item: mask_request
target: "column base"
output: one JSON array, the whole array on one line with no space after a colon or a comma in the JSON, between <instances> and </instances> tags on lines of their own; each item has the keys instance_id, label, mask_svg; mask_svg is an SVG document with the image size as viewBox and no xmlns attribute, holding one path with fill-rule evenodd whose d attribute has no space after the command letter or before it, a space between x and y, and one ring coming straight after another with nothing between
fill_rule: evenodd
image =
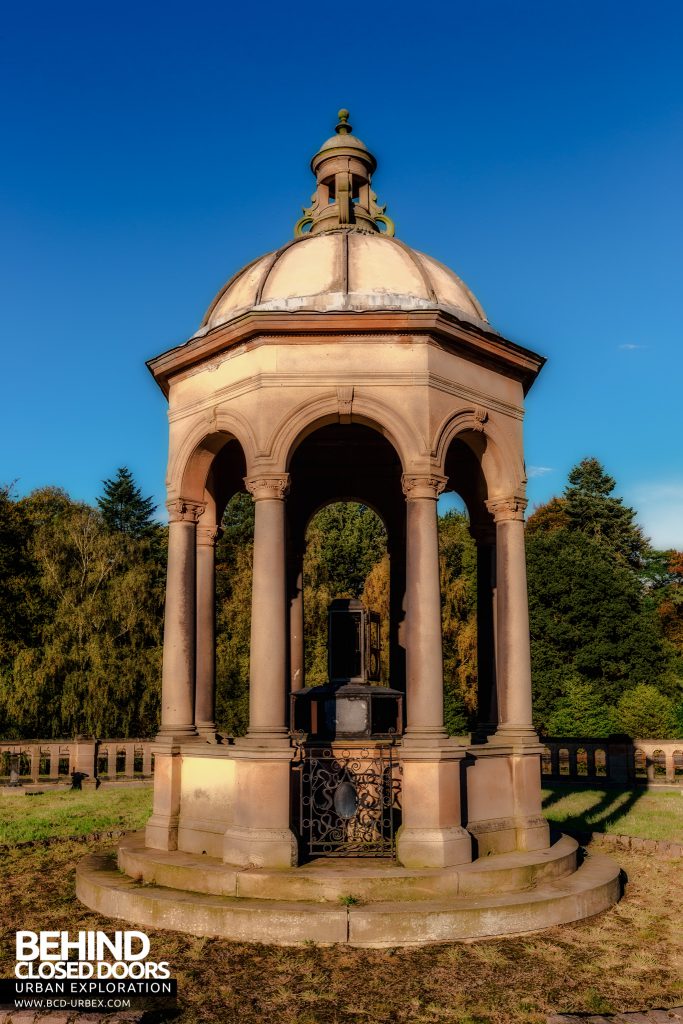
<instances>
[{"instance_id":1,"label":"column base","mask_svg":"<svg viewBox=\"0 0 683 1024\"><path fill-rule=\"evenodd\" d=\"M405 868L440 868L469 863L472 859L472 838L463 827L453 826L442 828L413 828L402 826L397 833L396 843L398 860Z\"/></svg>"},{"instance_id":2,"label":"column base","mask_svg":"<svg viewBox=\"0 0 683 1024\"><path fill-rule=\"evenodd\" d=\"M530 851L547 849L550 844L548 824L542 814L540 755L543 748L535 735L527 737L526 742L506 740L498 731L484 744L470 746L469 751L471 761L467 768L467 830L474 837L478 857L512 852L516 850Z\"/></svg>"},{"instance_id":3,"label":"column base","mask_svg":"<svg viewBox=\"0 0 683 1024\"><path fill-rule=\"evenodd\" d=\"M217 733L215 722L198 722L196 726L196 731L200 738L209 743L216 744L220 742Z\"/></svg>"},{"instance_id":4,"label":"column base","mask_svg":"<svg viewBox=\"0 0 683 1024\"><path fill-rule=\"evenodd\" d=\"M228 864L244 868L286 868L295 867L298 863L298 845L294 833L288 828L259 828L247 826L229 825L225 832L223 842L223 860Z\"/></svg>"},{"instance_id":5,"label":"column base","mask_svg":"<svg viewBox=\"0 0 683 1024\"><path fill-rule=\"evenodd\" d=\"M167 737L158 738L154 748L155 762L153 813L146 826L145 833L145 841L147 846L153 849L175 851L178 847L178 829L180 809L181 783L181 767L182 761L180 749L177 743Z\"/></svg>"},{"instance_id":6,"label":"column base","mask_svg":"<svg viewBox=\"0 0 683 1024\"><path fill-rule=\"evenodd\" d=\"M472 857L472 839L462 826L460 802L460 780L461 762L466 754L465 748L458 745L441 730L406 733L401 744L401 761L403 772L403 824L397 835L397 856L400 863L407 868L447 867L471 862Z\"/></svg>"},{"instance_id":7,"label":"column base","mask_svg":"<svg viewBox=\"0 0 683 1024\"><path fill-rule=\"evenodd\" d=\"M258 734L252 733L235 741L230 756L235 766L234 799L230 822L225 831L223 841L223 861L239 867L282 868L296 866L298 862L298 845L296 837L290 828L291 778L291 761L295 753L287 734L278 729L278 733Z\"/></svg>"}]
</instances>

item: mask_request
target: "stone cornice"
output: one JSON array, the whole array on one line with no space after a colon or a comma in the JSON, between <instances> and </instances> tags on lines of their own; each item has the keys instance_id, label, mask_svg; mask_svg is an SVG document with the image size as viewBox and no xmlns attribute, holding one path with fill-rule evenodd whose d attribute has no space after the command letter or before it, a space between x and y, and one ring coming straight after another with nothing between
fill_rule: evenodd
<instances>
[{"instance_id":1,"label":"stone cornice","mask_svg":"<svg viewBox=\"0 0 683 1024\"><path fill-rule=\"evenodd\" d=\"M369 310L361 312L341 311L329 312L297 311L293 313L265 311L250 311L235 319L160 355L148 361L147 366L167 396L172 377L237 345L244 344L259 336L265 340L278 340L286 337L292 340L311 340L357 334L363 337L373 334L428 334L449 348L476 362L492 368L522 382L526 393L546 361L543 357L503 337L485 326L472 324L442 309L398 311Z\"/></svg>"},{"instance_id":2,"label":"stone cornice","mask_svg":"<svg viewBox=\"0 0 683 1024\"><path fill-rule=\"evenodd\" d=\"M411 500L424 498L436 500L446 487L448 481L446 477L436 474L427 474L423 475L413 474L402 474L401 483L403 492L407 499Z\"/></svg>"},{"instance_id":3,"label":"stone cornice","mask_svg":"<svg viewBox=\"0 0 683 1024\"><path fill-rule=\"evenodd\" d=\"M284 500L289 492L290 482L289 473L283 474L265 475L256 475L244 478L245 487L252 495L254 501L267 500Z\"/></svg>"}]
</instances>

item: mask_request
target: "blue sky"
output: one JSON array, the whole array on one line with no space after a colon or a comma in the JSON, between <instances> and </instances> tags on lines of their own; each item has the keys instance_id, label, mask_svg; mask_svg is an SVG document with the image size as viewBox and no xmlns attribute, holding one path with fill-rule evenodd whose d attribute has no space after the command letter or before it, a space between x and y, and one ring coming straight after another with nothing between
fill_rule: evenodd
<instances>
[{"instance_id":1,"label":"blue sky","mask_svg":"<svg viewBox=\"0 0 683 1024\"><path fill-rule=\"evenodd\" d=\"M561 491L570 467L587 454L600 457L657 545L683 547L683 456L681 448L683 168L683 8L680 3L578 0L383 3L345 8L316 4L39 3L6 6L0 43L0 84L5 101L1 200L5 242L1 256L3 384L0 481L16 480L19 494L46 483L62 485L75 497L91 501L120 464L129 465L143 488L162 504L166 454L165 403L144 366L145 360L189 337L222 283L246 261L285 242L313 187L307 161L333 128L338 107L350 107L354 129L380 159L375 187L404 241L445 261L468 282L499 331L548 357L548 364L528 397L526 439L532 506Z\"/></svg>"}]
</instances>

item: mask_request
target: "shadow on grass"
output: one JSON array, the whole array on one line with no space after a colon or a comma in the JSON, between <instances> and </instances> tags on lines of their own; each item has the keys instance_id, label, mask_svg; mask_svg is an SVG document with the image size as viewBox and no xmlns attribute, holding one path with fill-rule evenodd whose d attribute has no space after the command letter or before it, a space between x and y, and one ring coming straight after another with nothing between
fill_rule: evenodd
<instances>
[{"instance_id":1,"label":"shadow on grass","mask_svg":"<svg viewBox=\"0 0 683 1024\"><path fill-rule=\"evenodd\" d=\"M551 822L552 826L566 832L582 834L604 831L606 826L613 827L626 816L638 801L647 791L643 788L612 788L601 790L597 787L587 790L581 787L557 785L548 788L552 791L543 799L543 808L545 812L564 798L576 794L601 793L598 801L579 813L573 814Z\"/></svg>"}]
</instances>

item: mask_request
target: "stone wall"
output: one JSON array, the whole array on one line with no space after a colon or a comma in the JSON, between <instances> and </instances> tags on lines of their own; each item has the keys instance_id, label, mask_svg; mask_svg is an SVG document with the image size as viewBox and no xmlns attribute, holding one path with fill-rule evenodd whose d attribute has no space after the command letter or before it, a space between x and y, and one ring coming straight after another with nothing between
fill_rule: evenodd
<instances>
[{"instance_id":1,"label":"stone wall","mask_svg":"<svg viewBox=\"0 0 683 1024\"><path fill-rule=\"evenodd\" d=\"M591 782L595 784L650 785L683 783L683 739L672 740L638 739L631 741L614 738L609 740L598 740L590 738L547 738L542 740L544 747L542 759L542 774L545 782Z\"/></svg>"},{"instance_id":2,"label":"stone wall","mask_svg":"<svg viewBox=\"0 0 683 1024\"><path fill-rule=\"evenodd\" d=\"M152 778L154 763L152 751L153 741L148 739L110 739L98 740L81 738L73 740L0 740L0 783L9 783L11 771L17 772L19 784L34 784L67 781L73 771L83 772L89 779L116 780Z\"/></svg>"}]
</instances>

